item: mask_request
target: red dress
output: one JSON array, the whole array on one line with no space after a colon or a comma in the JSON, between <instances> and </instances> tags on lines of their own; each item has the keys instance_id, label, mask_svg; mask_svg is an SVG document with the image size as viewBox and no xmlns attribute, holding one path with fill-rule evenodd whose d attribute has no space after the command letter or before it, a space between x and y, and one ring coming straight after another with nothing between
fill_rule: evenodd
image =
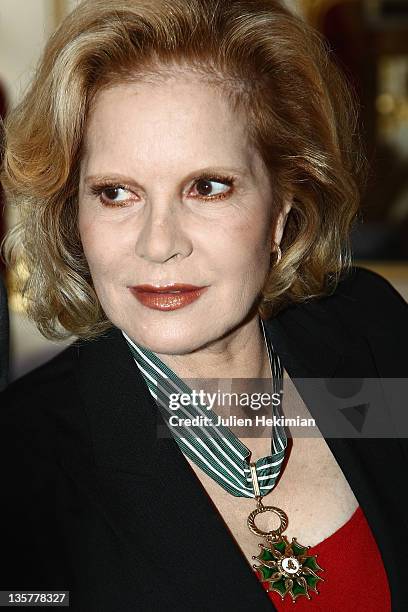
<instances>
[{"instance_id":1,"label":"red dress","mask_svg":"<svg viewBox=\"0 0 408 612\"><path fill-rule=\"evenodd\" d=\"M275 592L268 592L269 597L278 611L307 612L346 612L350 610L357 610L361 612L391 612L391 602L388 582L381 556L374 538L361 507L358 507L350 519L332 535L315 546L311 547L307 554L311 555L318 554L316 562L324 568L324 572L318 572L325 582L319 581L317 587L319 595L312 591L310 600L303 596L297 598L295 604L288 593L282 602L280 595Z\"/></svg>"}]
</instances>

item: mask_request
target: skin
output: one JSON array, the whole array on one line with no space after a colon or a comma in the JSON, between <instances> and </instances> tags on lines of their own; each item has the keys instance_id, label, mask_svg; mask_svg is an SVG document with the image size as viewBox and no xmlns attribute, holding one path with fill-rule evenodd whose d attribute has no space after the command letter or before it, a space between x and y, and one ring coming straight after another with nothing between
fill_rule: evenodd
<instances>
[{"instance_id":1,"label":"skin","mask_svg":"<svg viewBox=\"0 0 408 612\"><path fill-rule=\"evenodd\" d=\"M79 199L79 228L83 246L98 297L108 318L138 343L151 349L181 376L269 376L269 365L262 337L259 330L256 302L268 272L273 241L279 245L290 206L289 200L280 211L274 202L267 170L260 156L249 143L245 130L245 119L231 108L224 94L195 75L187 71L176 77L171 74L152 82L124 83L99 92L95 100L88 120L80 172ZM179 310L165 312L146 308L132 294L128 287L146 283L162 285L172 282L209 286L198 300ZM210 195L227 194L223 199L212 199L198 191L196 178L203 172L234 178L233 187L217 179L209 184ZM124 187L114 192L93 193L92 189L101 177Z\"/></svg>"}]
</instances>

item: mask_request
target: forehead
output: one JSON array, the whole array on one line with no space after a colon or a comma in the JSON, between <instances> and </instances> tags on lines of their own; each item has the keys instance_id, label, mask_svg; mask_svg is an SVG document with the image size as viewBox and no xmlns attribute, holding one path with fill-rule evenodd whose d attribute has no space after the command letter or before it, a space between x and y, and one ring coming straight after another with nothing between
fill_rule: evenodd
<instances>
[{"instance_id":1,"label":"forehead","mask_svg":"<svg viewBox=\"0 0 408 612\"><path fill-rule=\"evenodd\" d=\"M253 151L247 138L245 117L241 111L233 110L227 95L218 87L201 77L183 72L175 75L119 84L103 90L96 95L89 113L85 135L83 163L99 166L116 159L130 163L160 164L164 160L172 165L195 163L207 165L237 163L251 166Z\"/></svg>"}]
</instances>

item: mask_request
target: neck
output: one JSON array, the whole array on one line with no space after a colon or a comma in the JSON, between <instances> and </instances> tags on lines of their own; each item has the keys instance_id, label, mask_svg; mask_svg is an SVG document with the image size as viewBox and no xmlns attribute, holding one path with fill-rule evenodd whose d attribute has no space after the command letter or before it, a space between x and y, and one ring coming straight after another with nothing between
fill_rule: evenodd
<instances>
[{"instance_id":1,"label":"neck","mask_svg":"<svg viewBox=\"0 0 408 612\"><path fill-rule=\"evenodd\" d=\"M158 354L159 358L181 378L270 378L270 364L263 334L259 324L259 319L257 315L225 336L210 345L185 355L176 355Z\"/></svg>"}]
</instances>

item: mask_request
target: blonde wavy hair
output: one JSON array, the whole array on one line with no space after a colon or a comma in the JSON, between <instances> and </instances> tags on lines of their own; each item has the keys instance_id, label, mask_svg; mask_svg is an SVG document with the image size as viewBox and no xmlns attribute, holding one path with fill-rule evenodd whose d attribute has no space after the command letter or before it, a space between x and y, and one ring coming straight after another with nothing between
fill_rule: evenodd
<instances>
[{"instance_id":1,"label":"blonde wavy hair","mask_svg":"<svg viewBox=\"0 0 408 612\"><path fill-rule=\"evenodd\" d=\"M365 166L357 129L358 121L354 97L318 34L277 0L84 0L64 21L48 42L34 79L22 102L6 119L1 178L9 205L17 206L21 220L9 233L4 244L5 259L12 268L23 262L22 291L27 300L27 311L45 337L59 339L73 334L87 339L97 335L111 325L99 304L82 247L77 223L77 197L82 144L92 98L104 87L139 78L175 64L185 64L216 82L227 94L235 107L245 111L248 133L269 169L278 209L288 188L295 195L281 244L283 258L276 265L273 257L258 308L263 317L273 315L286 305L329 293L350 264L349 230L359 208L361 181Z\"/></svg>"}]
</instances>

